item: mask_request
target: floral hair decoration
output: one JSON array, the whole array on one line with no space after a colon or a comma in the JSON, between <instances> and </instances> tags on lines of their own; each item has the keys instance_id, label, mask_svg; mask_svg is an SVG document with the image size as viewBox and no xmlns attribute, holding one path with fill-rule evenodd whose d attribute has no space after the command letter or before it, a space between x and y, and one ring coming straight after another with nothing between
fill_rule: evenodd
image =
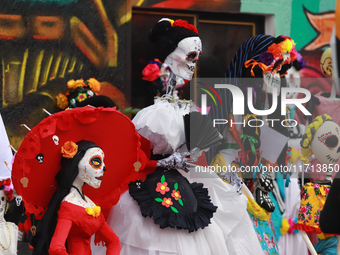
<instances>
[{"instance_id":1,"label":"floral hair decoration","mask_svg":"<svg viewBox=\"0 0 340 255\"><path fill-rule=\"evenodd\" d=\"M253 60L252 64L249 59L245 64L246 68L251 64L253 70L255 65L259 65L261 69L265 72L270 72L274 74L281 70L282 66L287 65L293 65L293 61L297 59L298 53L295 48L295 43L290 37L281 35L268 47L267 51L262 52L259 57L260 62ZM283 54L290 54L290 58L285 58ZM279 73L282 78L286 73ZM252 70L251 74L254 78L255 74Z\"/></svg>"},{"instance_id":2,"label":"floral hair decoration","mask_svg":"<svg viewBox=\"0 0 340 255\"><path fill-rule=\"evenodd\" d=\"M69 90L64 94L60 93L56 96L57 102L58 107L64 110L68 107L75 107L76 103L77 102L81 102L88 98L95 96L100 91L101 87L101 83L97 80L95 78L91 78L86 81L82 79L74 80L70 80L67 82L67 86Z\"/></svg>"},{"instance_id":3,"label":"floral hair decoration","mask_svg":"<svg viewBox=\"0 0 340 255\"><path fill-rule=\"evenodd\" d=\"M5 199L8 201L10 201L14 199L14 197L13 186L10 178L6 178L8 179L1 180L0 183L0 188L4 188L3 189L5 193L7 198Z\"/></svg>"},{"instance_id":4,"label":"floral hair decoration","mask_svg":"<svg viewBox=\"0 0 340 255\"><path fill-rule=\"evenodd\" d=\"M190 30L196 33L197 34L198 34L198 30L197 29L194 25L190 24L187 21L179 19L177 20L169 20L170 24L171 22L172 27L182 27Z\"/></svg>"},{"instance_id":5,"label":"floral hair decoration","mask_svg":"<svg viewBox=\"0 0 340 255\"><path fill-rule=\"evenodd\" d=\"M77 154L78 150L78 145L72 141L68 141L64 143L64 144L61 148L61 153L64 158L72 158Z\"/></svg>"}]
</instances>

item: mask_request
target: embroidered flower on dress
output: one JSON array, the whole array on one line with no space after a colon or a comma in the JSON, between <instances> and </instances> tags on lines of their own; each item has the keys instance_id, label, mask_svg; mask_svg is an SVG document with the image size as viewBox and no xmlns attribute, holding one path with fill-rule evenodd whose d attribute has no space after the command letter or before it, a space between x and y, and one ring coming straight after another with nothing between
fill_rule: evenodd
<instances>
[{"instance_id":1,"label":"embroidered flower on dress","mask_svg":"<svg viewBox=\"0 0 340 255\"><path fill-rule=\"evenodd\" d=\"M172 205L173 205L173 203L171 199L172 198L163 198L163 200L162 205L168 208L169 207Z\"/></svg>"},{"instance_id":2,"label":"embroidered flower on dress","mask_svg":"<svg viewBox=\"0 0 340 255\"><path fill-rule=\"evenodd\" d=\"M79 94L78 94L77 98L79 102L80 102L84 101L87 97L87 94L85 93L81 93Z\"/></svg>"},{"instance_id":3,"label":"embroidered flower on dress","mask_svg":"<svg viewBox=\"0 0 340 255\"><path fill-rule=\"evenodd\" d=\"M168 186L167 182L162 182L164 183L159 182L157 183L156 192L162 193L161 194L163 195L171 189Z\"/></svg>"},{"instance_id":4,"label":"embroidered flower on dress","mask_svg":"<svg viewBox=\"0 0 340 255\"><path fill-rule=\"evenodd\" d=\"M181 197L180 192L176 190L173 190L171 195L176 201L180 199Z\"/></svg>"},{"instance_id":5,"label":"embroidered flower on dress","mask_svg":"<svg viewBox=\"0 0 340 255\"><path fill-rule=\"evenodd\" d=\"M269 237L265 234L264 236L264 240L267 244L269 249L273 248L272 243Z\"/></svg>"}]
</instances>

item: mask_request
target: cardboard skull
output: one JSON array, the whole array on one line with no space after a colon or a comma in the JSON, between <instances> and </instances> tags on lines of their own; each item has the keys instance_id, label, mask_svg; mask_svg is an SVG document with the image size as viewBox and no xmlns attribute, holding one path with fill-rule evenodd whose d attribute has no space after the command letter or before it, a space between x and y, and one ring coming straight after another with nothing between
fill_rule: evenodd
<instances>
[{"instance_id":1,"label":"cardboard skull","mask_svg":"<svg viewBox=\"0 0 340 255\"><path fill-rule=\"evenodd\" d=\"M195 69L196 63L201 55L202 53L202 45L201 41L199 37L195 36L196 37L189 37L184 39L179 42L176 49L172 53L168 55L164 62L167 64L175 75L186 80L191 80Z\"/></svg>"},{"instance_id":2,"label":"cardboard skull","mask_svg":"<svg viewBox=\"0 0 340 255\"><path fill-rule=\"evenodd\" d=\"M311 148L315 156L320 162L322 164L335 164L340 156L340 146L339 142L340 136L340 129L339 125L332 121L325 121L319 128L315 133L314 137L311 143Z\"/></svg>"}]
</instances>

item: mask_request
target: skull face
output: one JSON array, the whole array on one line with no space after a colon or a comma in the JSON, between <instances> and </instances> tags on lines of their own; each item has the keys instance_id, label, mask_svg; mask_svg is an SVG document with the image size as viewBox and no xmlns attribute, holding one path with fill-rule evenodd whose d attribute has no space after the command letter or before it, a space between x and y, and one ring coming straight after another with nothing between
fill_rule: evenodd
<instances>
[{"instance_id":1,"label":"skull face","mask_svg":"<svg viewBox=\"0 0 340 255\"><path fill-rule=\"evenodd\" d=\"M58 145L59 143L59 137L55 135L52 137L54 143L56 144L54 145Z\"/></svg>"},{"instance_id":2,"label":"skull face","mask_svg":"<svg viewBox=\"0 0 340 255\"><path fill-rule=\"evenodd\" d=\"M142 183L142 181L141 180L137 180L135 183L138 189L139 188L140 190Z\"/></svg>"},{"instance_id":3,"label":"skull face","mask_svg":"<svg viewBox=\"0 0 340 255\"><path fill-rule=\"evenodd\" d=\"M81 180L89 185L94 188L99 188L101 184L104 172L106 171L106 168L104 162L104 152L99 148L91 148L86 151L86 152L84 156L81 160L78 165L79 171L78 176Z\"/></svg>"},{"instance_id":4,"label":"skull face","mask_svg":"<svg viewBox=\"0 0 340 255\"><path fill-rule=\"evenodd\" d=\"M44 155L41 153L39 153L36 157L36 158L40 164L44 162L43 159L44 159Z\"/></svg>"},{"instance_id":5,"label":"skull face","mask_svg":"<svg viewBox=\"0 0 340 255\"><path fill-rule=\"evenodd\" d=\"M328 76L332 76L333 75L332 66L332 55L331 48L327 48L329 49L325 50L321 57L320 63L320 67L324 75Z\"/></svg>"},{"instance_id":6,"label":"skull face","mask_svg":"<svg viewBox=\"0 0 340 255\"><path fill-rule=\"evenodd\" d=\"M179 77L186 80L191 80L195 69L196 63L199 59L202 53L202 45L201 41L199 37L189 37L184 39L179 42L177 47L172 53L168 55L164 62L168 65L174 74Z\"/></svg>"},{"instance_id":7,"label":"skull face","mask_svg":"<svg viewBox=\"0 0 340 255\"><path fill-rule=\"evenodd\" d=\"M340 129L339 125L332 121L327 121L322 124L316 132L311 144L311 148L314 154L321 164L332 164L336 163L340 156L340 146L339 142L340 134Z\"/></svg>"},{"instance_id":8,"label":"skull face","mask_svg":"<svg viewBox=\"0 0 340 255\"><path fill-rule=\"evenodd\" d=\"M0 190L0 217L1 219L4 215L6 206L6 195L4 191L5 190Z\"/></svg>"}]
</instances>

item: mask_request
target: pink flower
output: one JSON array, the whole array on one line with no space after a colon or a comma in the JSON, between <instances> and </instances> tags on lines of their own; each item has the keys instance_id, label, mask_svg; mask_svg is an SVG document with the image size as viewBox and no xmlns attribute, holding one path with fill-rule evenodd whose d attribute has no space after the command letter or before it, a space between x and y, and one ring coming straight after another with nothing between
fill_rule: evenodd
<instances>
[{"instance_id":1,"label":"pink flower","mask_svg":"<svg viewBox=\"0 0 340 255\"><path fill-rule=\"evenodd\" d=\"M257 218L253 217L253 223L255 227L259 227L258 226Z\"/></svg>"},{"instance_id":2,"label":"pink flower","mask_svg":"<svg viewBox=\"0 0 340 255\"><path fill-rule=\"evenodd\" d=\"M169 207L172 205L173 205L173 201L172 203L171 198L163 198L162 205L168 208Z\"/></svg>"},{"instance_id":3,"label":"pink flower","mask_svg":"<svg viewBox=\"0 0 340 255\"><path fill-rule=\"evenodd\" d=\"M162 194L163 195L170 190L170 188L166 186L168 185L167 182L162 182L164 183L158 182L157 185L156 192L158 192Z\"/></svg>"},{"instance_id":4,"label":"pink flower","mask_svg":"<svg viewBox=\"0 0 340 255\"><path fill-rule=\"evenodd\" d=\"M181 197L180 192L175 190L173 190L171 195L176 201L180 199Z\"/></svg>"},{"instance_id":5,"label":"pink flower","mask_svg":"<svg viewBox=\"0 0 340 255\"><path fill-rule=\"evenodd\" d=\"M264 235L264 239L269 249L273 248L272 243L270 239L267 235Z\"/></svg>"},{"instance_id":6,"label":"pink flower","mask_svg":"<svg viewBox=\"0 0 340 255\"><path fill-rule=\"evenodd\" d=\"M153 64L149 64L144 68L142 72L143 76L142 80L143 79L149 81L153 81L157 79L160 75L160 70L158 64L154 63Z\"/></svg>"},{"instance_id":7,"label":"pink flower","mask_svg":"<svg viewBox=\"0 0 340 255\"><path fill-rule=\"evenodd\" d=\"M319 188L318 189L320 188L319 184L315 184L317 183L313 184L314 189L315 188Z\"/></svg>"},{"instance_id":8,"label":"pink flower","mask_svg":"<svg viewBox=\"0 0 340 255\"><path fill-rule=\"evenodd\" d=\"M256 234L259 241L263 240L262 239L260 234Z\"/></svg>"},{"instance_id":9,"label":"pink flower","mask_svg":"<svg viewBox=\"0 0 340 255\"><path fill-rule=\"evenodd\" d=\"M325 195L327 195L329 192L330 188L327 188L327 187L323 190L325 191Z\"/></svg>"},{"instance_id":10,"label":"pink flower","mask_svg":"<svg viewBox=\"0 0 340 255\"><path fill-rule=\"evenodd\" d=\"M306 207L304 206L300 208L300 213L305 214L307 211Z\"/></svg>"}]
</instances>

